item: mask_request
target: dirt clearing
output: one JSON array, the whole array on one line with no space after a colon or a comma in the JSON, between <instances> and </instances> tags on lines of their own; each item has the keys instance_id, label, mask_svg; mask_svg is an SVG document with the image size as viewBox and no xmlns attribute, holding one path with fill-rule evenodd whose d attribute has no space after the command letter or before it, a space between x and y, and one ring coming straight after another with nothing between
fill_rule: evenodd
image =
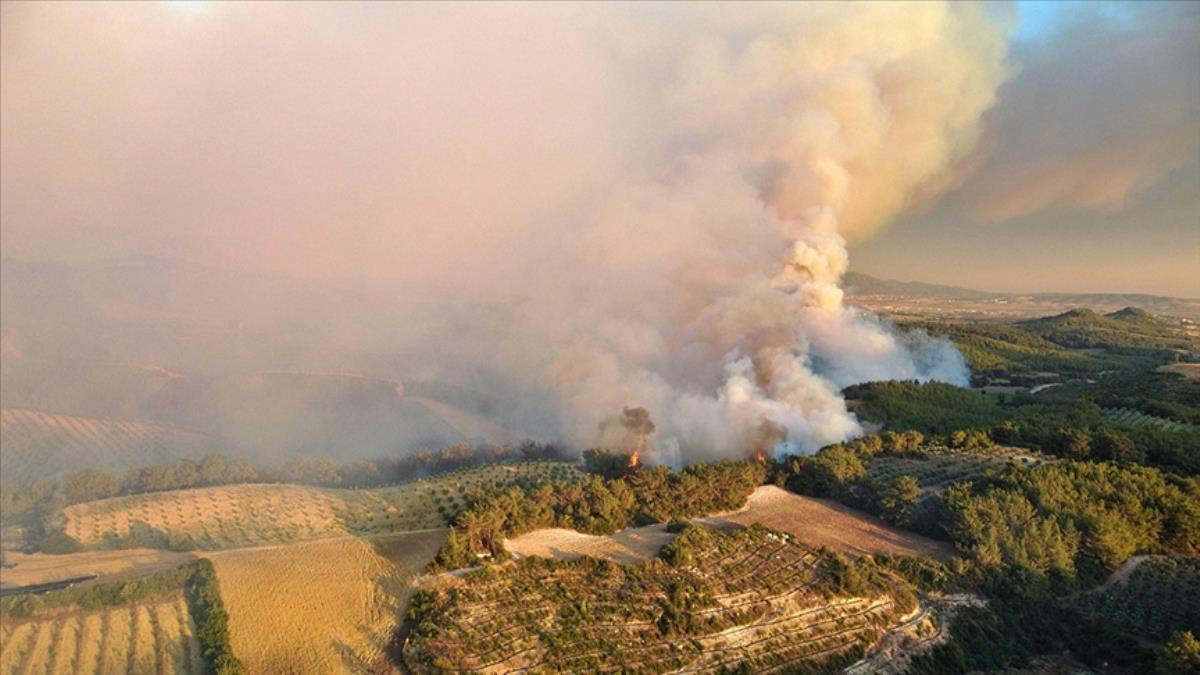
<instances>
[{"instance_id":1,"label":"dirt clearing","mask_svg":"<svg viewBox=\"0 0 1200 675\"><path fill-rule=\"evenodd\" d=\"M759 524L795 535L801 543L814 547L823 546L851 556L880 552L896 555L924 556L947 562L955 552L951 545L894 527L875 517L832 501L798 495L774 486L761 486L751 495L745 507L737 511L698 519L694 522L716 527Z\"/></svg>"},{"instance_id":2,"label":"dirt clearing","mask_svg":"<svg viewBox=\"0 0 1200 675\"><path fill-rule=\"evenodd\" d=\"M193 554L147 549L86 552L66 555L28 554L17 552L6 552L6 560L14 566L0 570L0 586L24 586L95 574L99 578L94 582L102 582L129 579L171 569L195 558Z\"/></svg>"},{"instance_id":3,"label":"dirt clearing","mask_svg":"<svg viewBox=\"0 0 1200 675\"><path fill-rule=\"evenodd\" d=\"M583 556L605 558L618 563L635 563L657 555L660 549L674 538L674 534L667 532L664 523L642 527L625 529L613 535L605 536L588 535L567 529L556 528L540 529L505 541L506 548L517 557L535 556L560 559L573 559Z\"/></svg>"},{"instance_id":4,"label":"dirt clearing","mask_svg":"<svg viewBox=\"0 0 1200 675\"><path fill-rule=\"evenodd\" d=\"M762 486L752 493L745 507L736 511L694 519L696 523L721 529L758 524L795 535L801 543L814 547L824 546L851 556L880 552L896 555L924 556L947 562L955 552L951 545L894 527L875 517L829 500L801 496L774 486ZM550 558L571 559L586 556L605 558L620 563L635 563L657 555L660 549L674 538L663 523L639 528L629 528L610 536L596 536L559 528L540 529L505 541L506 548L518 558L531 555Z\"/></svg>"},{"instance_id":5,"label":"dirt clearing","mask_svg":"<svg viewBox=\"0 0 1200 675\"><path fill-rule=\"evenodd\" d=\"M1162 366L1157 369L1160 372L1170 372L1180 374L1189 380L1200 380L1200 363L1176 363Z\"/></svg>"}]
</instances>

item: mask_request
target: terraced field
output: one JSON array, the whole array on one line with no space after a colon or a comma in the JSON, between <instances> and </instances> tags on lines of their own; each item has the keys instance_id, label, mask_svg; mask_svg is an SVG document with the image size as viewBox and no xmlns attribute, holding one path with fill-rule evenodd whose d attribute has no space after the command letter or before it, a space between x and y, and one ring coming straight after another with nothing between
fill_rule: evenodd
<instances>
[{"instance_id":1,"label":"terraced field","mask_svg":"<svg viewBox=\"0 0 1200 675\"><path fill-rule=\"evenodd\" d=\"M413 627L403 651L405 662L413 672L439 672L444 670L568 672L636 670L640 672L715 672L743 665L755 672L796 671L807 665L849 665L917 606L904 583L878 573L852 594L836 592L830 582L833 569L845 569L845 563L798 543L792 536L757 526L727 534L696 527L664 548L664 557L628 567L588 557L568 562L529 557L509 566L483 569L460 578L447 578L413 598Z\"/></svg>"},{"instance_id":2,"label":"terraced field","mask_svg":"<svg viewBox=\"0 0 1200 675\"><path fill-rule=\"evenodd\" d=\"M1191 424L1144 414L1136 410L1125 408L1110 408L1103 410L1105 418L1113 422L1138 427L1148 427L1163 431L1176 432L1199 432L1200 428Z\"/></svg>"},{"instance_id":3,"label":"terraced field","mask_svg":"<svg viewBox=\"0 0 1200 675\"><path fill-rule=\"evenodd\" d=\"M956 482L972 479L983 475L989 471L998 471L1008 464L1014 463L1027 467L1033 467L1054 460L1029 449L1005 447L995 447L984 449L970 449L930 448L924 456L916 457L878 456L871 459L868 465L868 476L886 485L905 475L914 476L924 492L931 493L939 491Z\"/></svg>"},{"instance_id":4,"label":"terraced field","mask_svg":"<svg viewBox=\"0 0 1200 675\"><path fill-rule=\"evenodd\" d=\"M578 480L581 473L573 463L540 461L492 465L452 472L391 487L366 490L326 489L294 485L256 484L213 487L114 498L70 506L63 512L62 531L87 546L103 546L129 536L136 529L149 529L160 535L189 536L199 550L212 550L256 546L351 534L374 535L446 527L472 490L526 483Z\"/></svg>"},{"instance_id":5,"label":"terraced field","mask_svg":"<svg viewBox=\"0 0 1200 675\"><path fill-rule=\"evenodd\" d=\"M90 612L66 611L25 620L0 622L0 675L31 673L46 673L68 675L72 673L133 674L178 673L201 675L204 671L195 629L182 593L177 593L142 604L116 606Z\"/></svg>"},{"instance_id":6,"label":"terraced field","mask_svg":"<svg viewBox=\"0 0 1200 675\"><path fill-rule=\"evenodd\" d=\"M51 414L32 410L0 409L0 461L4 485L29 483L53 478L79 466L80 458L87 458L88 467L122 471L128 468L163 463L172 463L181 458L198 459L205 454L219 449L218 443L209 436L170 426L121 420L98 419Z\"/></svg>"},{"instance_id":7,"label":"terraced field","mask_svg":"<svg viewBox=\"0 0 1200 675\"><path fill-rule=\"evenodd\" d=\"M1200 635L1200 558L1187 557L1152 556L1136 567L1127 580L1114 583L1106 589L1080 596L1075 600L1077 608L1086 613L1097 615L1127 631L1157 641L1166 641L1174 631L1188 630Z\"/></svg>"}]
</instances>

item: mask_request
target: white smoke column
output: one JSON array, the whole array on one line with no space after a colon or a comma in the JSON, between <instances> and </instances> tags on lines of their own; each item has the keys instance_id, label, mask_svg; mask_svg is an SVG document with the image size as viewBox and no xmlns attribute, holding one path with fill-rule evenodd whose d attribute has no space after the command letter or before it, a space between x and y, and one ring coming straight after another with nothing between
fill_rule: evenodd
<instances>
[{"instance_id":1,"label":"white smoke column","mask_svg":"<svg viewBox=\"0 0 1200 675\"><path fill-rule=\"evenodd\" d=\"M223 347L240 360L296 370L323 370L333 355L404 355L389 377L446 383L481 392L512 431L587 446L600 441L602 424L628 408L643 407L656 425L649 454L673 463L745 454L764 419L786 429L791 444L804 452L862 432L838 392L848 384L885 377L966 381L961 359L946 343L898 334L869 315L843 306L839 280L847 266L847 247L917 200L928 199L972 145L1005 71L1005 41L989 3L593 3L213 3L185 16L171 3L2 3L3 252L148 253L347 286L378 299L350 316L343 303L278 307L267 296L247 318L265 334L286 334L289 364L269 341L249 354L241 336ZM322 335L294 328L293 315L320 326Z\"/></svg>"},{"instance_id":2,"label":"white smoke column","mask_svg":"<svg viewBox=\"0 0 1200 675\"><path fill-rule=\"evenodd\" d=\"M565 311L580 326L555 366L575 443L587 444L596 420L630 405L645 406L660 427L654 444L667 463L745 454L748 440L764 419L783 426L789 435L787 450L807 452L863 432L839 393L847 384L880 379L937 379L964 386L969 378L962 357L948 343L917 335L900 335L868 314L843 306L839 281L847 266L846 238L864 236L899 210L969 150L1005 72L1003 35L979 6L889 3L840 5L705 6L634 8L624 16L626 70L650 76L641 85L660 94L645 112L654 125L656 173L617 191L588 226L584 251L607 264L601 274L569 290Z\"/></svg>"}]
</instances>

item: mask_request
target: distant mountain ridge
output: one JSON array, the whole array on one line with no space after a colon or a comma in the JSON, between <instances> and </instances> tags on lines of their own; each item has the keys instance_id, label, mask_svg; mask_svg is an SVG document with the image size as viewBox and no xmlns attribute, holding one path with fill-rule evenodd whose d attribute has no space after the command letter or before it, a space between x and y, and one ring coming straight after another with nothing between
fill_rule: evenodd
<instances>
[{"instance_id":1,"label":"distant mountain ridge","mask_svg":"<svg viewBox=\"0 0 1200 675\"><path fill-rule=\"evenodd\" d=\"M1200 299L1133 293L1067 293L1059 292L1015 293L986 291L955 286L912 281L882 279L858 272L847 272L843 277L843 285L850 296L886 296L898 298L988 302L993 301L1012 301L1027 299L1039 302L1084 307L1123 307L1130 311L1139 310L1156 314L1189 317L1200 315Z\"/></svg>"},{"instance_id":2,"label":"distant mountain ridge","mask_svg":"<svg viewBox=\"0 0 1200 675\"><path fill-rule=\"evenodd\" d=\"M843 285L852 295L888 295L902 297L986 300L998 297L1004 294L994 293L954 286L912 281L887 280L856 272L848 272L842 277Z\"/></svg>"}]
</instances>

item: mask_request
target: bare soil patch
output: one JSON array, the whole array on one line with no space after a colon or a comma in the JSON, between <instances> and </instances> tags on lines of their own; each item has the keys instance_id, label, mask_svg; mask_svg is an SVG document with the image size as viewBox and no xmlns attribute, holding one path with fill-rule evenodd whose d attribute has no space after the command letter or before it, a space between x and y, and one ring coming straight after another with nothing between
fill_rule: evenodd
<instances>
[{"instance_id":1,"label":"bare soil patch","mask_svg":"<svg viewBox=\"0 0 1200 675\"><path fill-rule=\"evenodd\" d=\"M793 534L802 543L812 546L824 546L848 555L857 556L879 552L895 555L925 556L946 562L954 555L951 545L894 527L873 516L830 500L801 496L774 486L762 486L753 493L744 507L738 511L696 519L699 523L717 527L758 524Z\"/></svg>"},{"instance_id":2,"label":"bare soil patch","mask_svg":"<svg viewBox=\"0 0 1200 675\"><path fill-rule=\"evenodd\" d=\"M1157 370L1161 372L1171 372L1180 374L1189 380L1200 380L1200 363L1177 363L1168 365L1160 366Z\"/></svg>"},{"instance_id":3,"label":"bare soil patch","mask_svg":"<svg viewBox=\"0 0 1200 675\"><path fill-rule=\"evenodd\" d=\"M134 578L161 571L172 569L196 557L192 554L150 549L131 549L127 550L99 551L60 555L49 555L40 553L28 554L12 551L6 552L6 561L14 566L0 570L0 586L24 586L95 574L98 578L90 583L106 582Z\"/></svg>"},{"instance_id":4,"label":"bare soil patch","mask_svg":"<svg viewBox=\"0 0 1200 675\"><path fill-rule=\"evenodd\" d=\"M506 548L516 557L535 556L568 560L586 556L609 559L614 562L626 564L639 562L657 555L660 549L674 538L674 534L667 532L665 523L635 528L629 528L608 536L599 536L580 533L573 530L558 528L540 529L505 541Z\"/></svg>"}]
</instances>

